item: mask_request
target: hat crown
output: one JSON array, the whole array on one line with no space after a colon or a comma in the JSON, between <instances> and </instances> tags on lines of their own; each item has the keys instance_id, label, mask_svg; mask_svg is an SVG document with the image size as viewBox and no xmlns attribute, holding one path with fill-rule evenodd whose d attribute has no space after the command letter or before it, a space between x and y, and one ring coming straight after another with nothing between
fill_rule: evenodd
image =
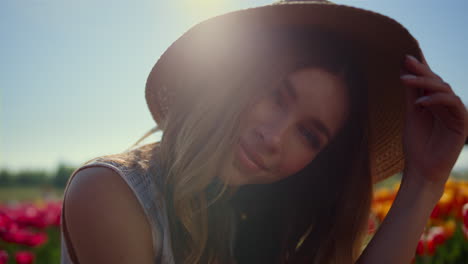
<instances>
[{"instance_id":1,"label":"hat crown","mask_svg":"<svg viewBox=\"0 0 468 264\"><path fill-rule=\"evenodd\" d=\"M332 2L325 0L278 0L272 3L273 5L282 4L290 4L288 3L295 4L333 4Z\"/></svg>"}]
</instances>

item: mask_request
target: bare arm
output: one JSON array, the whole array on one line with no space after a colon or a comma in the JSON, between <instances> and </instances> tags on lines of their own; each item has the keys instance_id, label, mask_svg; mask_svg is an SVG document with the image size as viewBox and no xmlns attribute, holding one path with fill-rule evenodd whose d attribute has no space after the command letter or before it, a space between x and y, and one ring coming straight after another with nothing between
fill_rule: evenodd
<instances>
[{"instance_id":1,"label":"bare arm","mask_svg":"<svg viewBox=\"0 0 468 264\"><path fill-rule=\"evenodd\" d=\"M356 263L361 264L373 263L390 264L399 264L410 263L415 254L417 244L429 217L433 209L443 192L443 188L438 189L423 183L412 179L417 179L411 175L407 174L406 180L403 181L392 206L389 212L371 241L366 248Z\"/></svg>"},{"instance_id":2,"label":"bare arm","mask_svg":"<svg viewBox=\"0 0 468 264\"><path fill-rule=\"evenodd\" d=\"M89 264L106 263L123 264L138 263L147 264L154 263L151 229L143 210L130 188L118 174L110 169L102 167L92 167L83 169L76 174L69 186L64 203L66 223L71 242L80 264Z\"/></svg>"},{"instance_id":3,"label":"bare arm","mask_svg":"<svg viewBox=\"0 0 468 264\"><path fill-rule=\"evenodd\" d=\"M403 144L405 156L405 169L400 189L390 211L376 234L358 260L358 264L381 263L410 263L414 255L417 244L432 210L442 195L444 186L459 155L468 134L468 112L460 98L453 91L448 83L430 69L423 55L421 53L421 61L411 56L406 57L403 63L402 71L406 73L400 78L406 89L406 114L403 138Z\"/></svg>"}]
</instances>

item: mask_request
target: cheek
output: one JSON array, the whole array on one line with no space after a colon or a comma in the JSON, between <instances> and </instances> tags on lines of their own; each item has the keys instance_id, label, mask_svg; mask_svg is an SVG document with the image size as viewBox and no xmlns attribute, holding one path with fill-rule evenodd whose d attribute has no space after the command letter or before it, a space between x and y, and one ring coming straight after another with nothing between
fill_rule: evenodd
<instances>
[{"instance_id":1,"label":"cheek","mask_svg":"<svg viewBox=\"0 0 468 264\"><path fill-rule=\"evenodd\" d=\"M280 116L281 118L282 111L276 104L274 100L271 95L264 95L253 102L247 109L243 114L246 121L251 125L256 125L261 124L265 122L275 122Z\"/></svg>"},{"instance_id":2,"label":"cheek","mask_svg":"<svg viewBox=\"0 0 468 264\"><path fill-rule=\"evenodd\" d=\"M309 151L300 149L291 150L284 153L284 158L283 158L279 167L279 173L282 179L290 176L300 171L314 159L315 154Z\"/></svg>"}]
</instances>

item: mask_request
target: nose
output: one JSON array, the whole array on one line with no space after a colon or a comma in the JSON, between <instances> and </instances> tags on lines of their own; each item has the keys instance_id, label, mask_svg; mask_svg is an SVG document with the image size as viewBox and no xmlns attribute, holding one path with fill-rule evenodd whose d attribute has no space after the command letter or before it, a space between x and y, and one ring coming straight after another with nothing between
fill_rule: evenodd
<instances>
[{"instance_id":1,"label":"nose","mask_svg":"<svg viewBox=\"0 0 468 264\"><path fill-rule=\"evenodd\" d=\"M269 124L265 124L258 126L255 130L256 135L259 140L258 145L263 148L270 153L274 153L280 151L282 142L283 135L285 131L287 126L286 122L278 120L274 120L276 121Z\"/></svg>"}]
</instances>

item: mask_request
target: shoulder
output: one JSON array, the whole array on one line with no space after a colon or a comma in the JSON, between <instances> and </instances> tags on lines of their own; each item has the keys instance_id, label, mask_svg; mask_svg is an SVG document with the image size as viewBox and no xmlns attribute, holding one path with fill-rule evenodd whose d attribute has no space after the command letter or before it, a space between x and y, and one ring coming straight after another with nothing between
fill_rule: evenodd
<instances>
[{"instance_id":1,"label":"shoulder","mask_svg":"<svg viewBox=\"0 0 468 264\"><path fill-rule=\"evenodd\" d=\"M120 172L125 177L145 177L149 176L148 173L155 172L155 167L159 167L160 160L159 157L159 142L147 144L121 153L107 155L98 157L91 160L82 165L84 166L97 163L104 164L109 167L113 168Z\"/></svg>"},{"instance_id":2,"label":"shoulder","mask_svg":"<svg viewBox=\"0 0 468 264\"><path fill-rule=\"evenodd\" d=\"M116 171L106 167L94 166L79 170L70 182L66 192L63 205L67 224L67 229L76 254L81 263L154 263L154 254L152 244L151 228L143 209L132 191L122 178Z\"/></svg>"}]
</instances>

